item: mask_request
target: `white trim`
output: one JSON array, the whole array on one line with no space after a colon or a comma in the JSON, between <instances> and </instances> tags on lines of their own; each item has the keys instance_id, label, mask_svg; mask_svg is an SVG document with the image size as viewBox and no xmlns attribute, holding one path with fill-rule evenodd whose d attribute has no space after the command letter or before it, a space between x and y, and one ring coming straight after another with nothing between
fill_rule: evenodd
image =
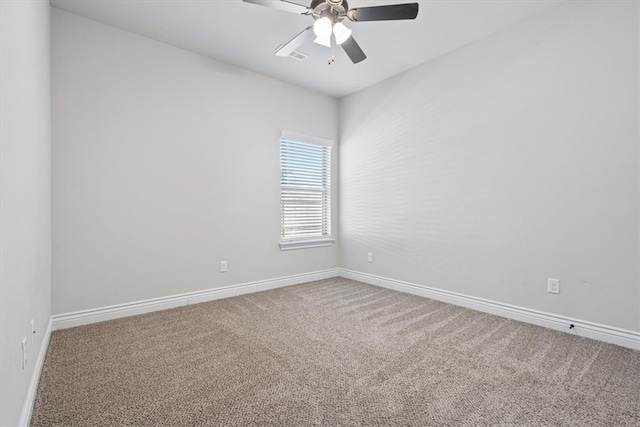
<instances>
[{"instance_id":1,"label":"white trim","mask_svg":"<svg viewBox=\"0 0 640 427\"><path fill-rule=\"evenodd\" d=\"M29 427L33 408L35 400L42 369L48 348L49 343L52 330L52 320L50 317L46 330L44 334L32 374L27 391L27 396L22 409L18 425L20 426Z\"/></svg>"},{"instance_id":2,"label":"white trim","mask_svg":"<svg viewBox=\"0 0 640 427\"><path fill-rule=\"evenodd\" d=\"M595 323L512 305L430 287L341 268L340 276L366 283L457 305L492 314L569 333L573 331L576 335L618 345L640 351L640 332ZM568 329L571 324L575 326L572 330Z\"/></svg>"},{"instance_id":3,"label":"white trim","mask_svg":"<svg viewBox=\"0 0 640 427\"><path fill-rule=\"evenodd\" d=\"M323 138L314 136L305 135L300 133L282 130L280 139L282 140L312 144L320 146L331 147L333 146L333 140L327 138Z\"/></svg>"},{"instance_id":4,"label":"white trim","mask_svg":"<svg viewBox=\"0 0 640 427\"><path fill-rule=\"evenodd\" d=\"M57 330L95 323L120 318L209 301L256 292L330 278L339 276L340 269L331 269L252 282L169 296L103 307L56 315L52 316L53 330Z\"/></svg>"},{"instance_id":5,"label":"white trim","mask_svg":"<svg viewBox=\"0 0 640 427\"><path fill-rule=\"evenodd\" d=\"M281 241L279 245L281 251L284 251L300 249L330 246L335 243L335 239L329 238L324 239L304 240Z\"/></svg>"}]
</instances>

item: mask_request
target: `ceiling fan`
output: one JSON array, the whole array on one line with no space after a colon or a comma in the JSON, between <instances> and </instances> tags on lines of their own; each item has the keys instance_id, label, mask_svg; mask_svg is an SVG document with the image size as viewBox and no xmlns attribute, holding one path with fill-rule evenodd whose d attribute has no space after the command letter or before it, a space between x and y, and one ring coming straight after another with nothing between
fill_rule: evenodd
<instances>
[{"instance_id":1,"label":"ceiling fan","mask_svg":"<svg viewBox=\"0 0 640 427\"><path fill-rule=\"evenodd\" d=\"M366 55L352 36L352 31L341 22L346 19L355 22L416 19L419 7L418 3L398 4L356 8L349 9L347 0L312 0L310 6L305 6L286 0L242 0L245 2L269 7L298 14L311 16L315 20L314 24L304 29L290 41L276 49L275 54L284 57L288 56L314 34L315 36L315 43L332 48L337 44L341 46L355 65L366 59ZM329 59L329 64L333 64L334 60L333 54Z\"/></svg>"}]
</instances>

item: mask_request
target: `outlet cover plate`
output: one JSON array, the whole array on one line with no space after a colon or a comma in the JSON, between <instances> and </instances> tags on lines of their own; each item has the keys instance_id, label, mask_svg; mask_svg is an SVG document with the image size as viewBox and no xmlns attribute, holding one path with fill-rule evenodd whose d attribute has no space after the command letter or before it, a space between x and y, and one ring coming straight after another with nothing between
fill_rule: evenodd
<instances>
[{"instance_id":1,"label":"outlet cover plate","mask_svg":"<svg viewBox=\"0 0 640 427\"><path fill-rule=\"evenodd\" d=\"M560 279L548 278L548 293L557 294L561 293L560 292Z\"/></svg>"}]
</instances>

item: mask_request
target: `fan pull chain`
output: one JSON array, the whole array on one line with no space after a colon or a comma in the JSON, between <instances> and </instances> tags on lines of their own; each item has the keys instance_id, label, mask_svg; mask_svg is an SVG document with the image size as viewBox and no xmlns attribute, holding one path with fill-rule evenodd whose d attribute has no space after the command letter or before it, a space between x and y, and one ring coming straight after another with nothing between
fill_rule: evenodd
<instances>
[{"instance_id":1,"label":"fan pull chain","mask_svg":"<svg viewBox=\"0 0 640 427\"><path fill-rule=\"evenodd\" d=\"M335 61L335 56L334 52L335 44L335 39L334 35L331 35L330 39L331 51L331 55L328 59L328 65L332 65Z\"/></svg>"}]
</instances>

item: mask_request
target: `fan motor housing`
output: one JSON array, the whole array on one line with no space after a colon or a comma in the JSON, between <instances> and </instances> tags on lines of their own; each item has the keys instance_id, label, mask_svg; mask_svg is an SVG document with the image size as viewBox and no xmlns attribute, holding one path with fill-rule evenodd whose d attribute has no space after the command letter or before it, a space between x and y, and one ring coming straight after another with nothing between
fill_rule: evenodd
<instances>
[{"instance_id":1,"label":"fan motor housing","mask_svg":"<svg viewBox=\"0 0 640 427\"><path fill-rule=\"evenodd\" d=\"M345 18L349 9L347 0L312 0L310 7L314 19L318 19L323 16L332 15L334 22L339 22Z\"/></svg>"}]
</instances>

